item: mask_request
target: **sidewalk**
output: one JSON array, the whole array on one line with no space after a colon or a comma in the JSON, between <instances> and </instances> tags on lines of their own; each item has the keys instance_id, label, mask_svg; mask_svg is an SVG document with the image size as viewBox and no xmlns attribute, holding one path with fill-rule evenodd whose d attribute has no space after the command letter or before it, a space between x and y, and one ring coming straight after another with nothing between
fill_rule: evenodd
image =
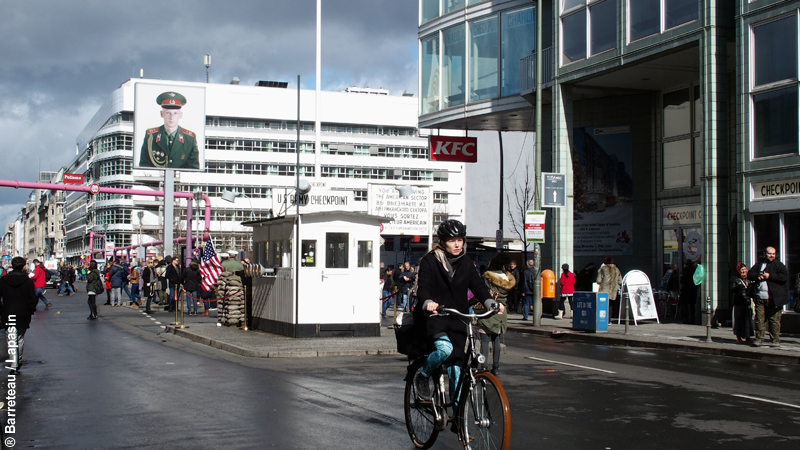
<instances>
[{"instance_id":1,"label":"sidewalk","mask_svg":"<svg viewBox=\"0 0 800 450\"><path fill-rule=\"evenodd\" d=\"M611 324L607 332L591 333L571 330L571 319L556 320L548 317L543 317L541 326L533 327L531 320L523 321L521 314L511 314L509 318L509 331L595 344L672 350L690 353L735 357L790 364L800 364L800 336L781 336L781 348L770 348L768 336L764 346L758 348L742 344L737 344L731 328L710 329L711 342L706 341L707 327L672 323L640 322L637 327L631 322L625 335L625 324ZM383 320L380 337L362 338L312 338L296 339L254 330L244 331L239 328L218 326L213 313L208 317L198 316L184 317L187 328L166 327L167 332L216 348L244 356L266 358L387 355L397 354L394 331L387 326L391 325L391 317Z\"/></svg>"}]
</instances>

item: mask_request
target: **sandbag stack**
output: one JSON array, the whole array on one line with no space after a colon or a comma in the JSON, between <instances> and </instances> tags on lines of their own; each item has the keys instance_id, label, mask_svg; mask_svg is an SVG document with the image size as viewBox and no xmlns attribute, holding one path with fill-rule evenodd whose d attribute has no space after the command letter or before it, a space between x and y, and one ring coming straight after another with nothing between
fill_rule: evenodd
<instances>
[{"instance_id":1,"label":"sandbag stack","mask_svg":"<svg viewBox=\"0 0 800 450\"><path fill-rule=\"evenodd\" d=\"M217 317L220 324L228 326L241 326L245 320L245 297L241 278L233 273L227 271L220 274L216 291L217 298L227 297L218 304L218 310Z\"/></svg>"}]
</instances>

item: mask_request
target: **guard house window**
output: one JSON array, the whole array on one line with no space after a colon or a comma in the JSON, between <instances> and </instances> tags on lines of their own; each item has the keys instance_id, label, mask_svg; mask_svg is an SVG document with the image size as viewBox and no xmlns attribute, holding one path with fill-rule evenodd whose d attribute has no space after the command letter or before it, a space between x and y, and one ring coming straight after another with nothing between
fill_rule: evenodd
<instances>
[{"instance_id":1,"label":"guard house window","mask_svg":"<svg viewBox=\"0 0 800 450\"><path fill-rule=\"evenodd\" d=\"M589 1L585 0L563 0L561 17L562 63L566 64L584 59L591 56L616 48L616 0Z\"/></svg>"},{"instance_id":2,"label":"guard house window","mask_svg":"<svg viewBox=\"0 0 800 450\"><path fill-rule=\"evenodd\" d=\"M702 112L696 110L700 105L698 87L694 86L663 94L662 98L663 110L662 120L663 130L662 150L663 176L663 189L670 189L695 186L700 185L701 177L702 149L700 135L699 122L693 118Z\"/></svg>"},{"instance_id":3,"label":"guard house window","mask_svg":"<svg viewBox=\"0 0 800 450\"><path fill-rule=\"evenodd\" d=\"M786 17L759 25L753 26L751 51L753 64L751 95L752 138L753 157L757 158L798 153L798 68L797 45L798 31L796 13Z\"/></svg>"},{"instance_id":4,"label":"guard house window","mask_svg":"<svg viewBox=\"0 0 800 450\"><path fill-rule=\"evenodd\" d=\"M315 267L316 249L316 240L302 240L302 252L301 267Z\"/></svg>"},{"instance_id":5,"label":"guard house window","mask_svg":"<svg viewBox=\"0 0 800 450\"><path fill-rule=\"evenodd\" d=\"M358 267L372 267L373 247L373 241L358 241Z\"/></svg>"},{"instance_id":6,"label":"guard house window","mask_svg":"<svg viewBox=\"0 0 800 450\"><path fill-rule=\"evenodd\" d=\"M349 233L326 233L326 268L348 268L348 247Z\"/></svg>"}]
</instances>

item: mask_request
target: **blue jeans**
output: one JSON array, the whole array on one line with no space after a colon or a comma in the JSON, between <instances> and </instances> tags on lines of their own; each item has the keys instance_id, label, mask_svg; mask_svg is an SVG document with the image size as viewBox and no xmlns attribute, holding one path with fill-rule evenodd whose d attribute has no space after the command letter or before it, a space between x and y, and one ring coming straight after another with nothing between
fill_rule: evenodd
<instances>
[{"instance_id":1,"label":"blue jeans","mask_svg":"<svg viewBox=\"0 0 800 450\"><path fill-rule=\"evenodd\" d=\"M68 282L64 281L62 281L59 290L58 295L63 295L68 289L70 292L70 294L74 294L74 290L72 286Z\"/></svg>"},{"instance_id":2,"label":"blue jeans","mask_svg":"<svg viewBox=\"0 0 800 450\"><path fill-rule=\"evenodd\" d=\"M427 378L449 357L453 350L453 345L446 335L439 338L434 341L434 346L435 350L427 356L426 360L420 372L421 375ZM456 365L447 366L447 371L449 382L450 398L456 401L455 406L457 406L458 392L456 392L456 384L460 376L460 367Z\"/></svg>"},{"instance_id":3,"label":"blue jeans","mask_svg":"<svg viewBox=\"0 0 800 450\"><path fill-rule=\"evenodd\" d=\"M126 282L124 282L123 286L122 284L122 289L127 295L129 297L129 301L134 301L130 291L128 287L128 283Z\"/></svg>"},{"instance_id":4,"label":"blue jeans","mask_svg":"<svg viewBox=\"0 0 800 450\"><path fill-rule=\"evenodd\" d=\"M140 303L141 297L139 293L139 286L138 284L135 284L131 285L131 301L136 303Z\"/></svg>"},{"instance_id":5,"label":"blue jeans","mask_svg":"<svg viewBox=\"0 0 800 450\"><path fill-rule=\"evenodd\" d=\"M42 301L45 305L49 305L51 303L45 298L44 294L45 288L35 288L35 293L38 299Z\"/></svg>"},{"instance_id":6,"label":"blue jeans","mask_svg":"<svg viewBox=\"0 0 800 450\"><path fill-rule=\"evenodd\" d=\"M185 291L187 304L187 312L191 312L196 313L197 311L198 304L197 300L191 297L197 297L198 293L197 291Z\"/></svg>"},{"instance_id":7,"label":"blue jeans","mask_svg":"<svg viewBox=\"0 0 800 450\"><path fill-rule=\"evenodd\" d=\"M405 311L408 301L408 296L409 296L408 292L403 293L399 292L398 292L397 296L398 306L398 310L403 310Z\"/></svg>"},{"instance_id":8,"label":"blue jeans","mask_svg":"<svg viewBox=\"0 0 800 450\"><path fill-rule=\"evenodd\" d=\"M394 296L389 297L389 298L382 302L382 316L385 317L386 315L387 310L393 305L394 300ZM391 295L390 291L383 290L382 293L382 298L386 298L386 297Z\"/></svg>"},{"instance_id":9,"label":"blue jeans","mask_svg":"<svg viewBox=\"0 0 800 450\"><path fill-rule=\"evenodd\" d=\"M523 305L522 303L523 310L522 315L523 313L523 320L528 320L529 316L529 311L530 307L532 304L532 294L528 295L529 294L525 294L523 298Z\"/></svg>"}]
</instances>

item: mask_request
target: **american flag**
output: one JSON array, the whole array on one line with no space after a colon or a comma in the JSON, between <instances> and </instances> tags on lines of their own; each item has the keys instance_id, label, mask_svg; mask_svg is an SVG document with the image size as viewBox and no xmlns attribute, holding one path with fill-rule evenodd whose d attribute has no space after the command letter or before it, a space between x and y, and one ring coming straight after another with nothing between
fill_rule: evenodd
<instances>
[{"instance_id":1,"label":"american flag","mask_svg":"<svg viewBox=\"0 0 800 450\"><path fill-rule=\"evenodd\" d=\"M205 246L201 259L200 270L202 278L201 285L205 291L212 291L216 285L219 276L223 271L220 261L213 247L212 239L209 236L209 239Z\"/></svg>"}]
</instances>

